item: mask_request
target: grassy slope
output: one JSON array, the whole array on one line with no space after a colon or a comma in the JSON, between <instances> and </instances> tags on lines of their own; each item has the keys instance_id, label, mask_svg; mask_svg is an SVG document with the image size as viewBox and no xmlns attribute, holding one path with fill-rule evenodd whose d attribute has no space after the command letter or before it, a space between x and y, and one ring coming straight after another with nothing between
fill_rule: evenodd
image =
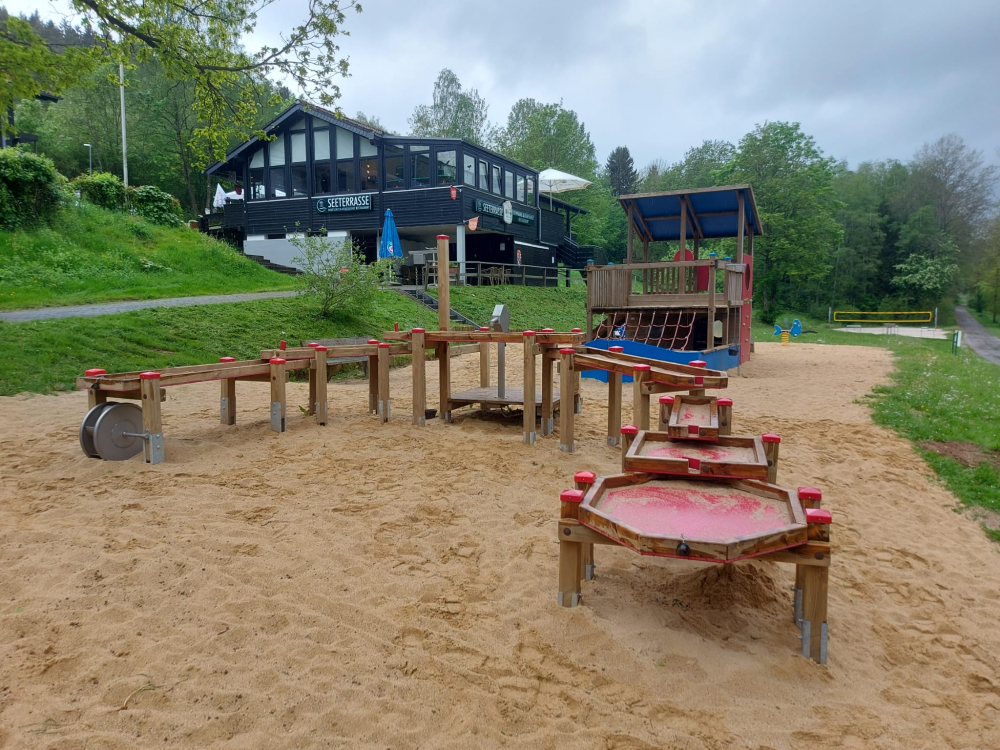
<instances>
[{"instance_id":1,"label":"grassy slope","mask_svg":"<svg viewBox=\"0 0 1000 750\"><path fill-rule=\"evenodd\" d=\"M205 294L247 292L293 288L294 279L265 269L224 244L186 227L164 228L130 216L84 205L62 211L49 226L30 231L0 232L0 310L76 304L129 299L148 299Z\"/></svg>"},{"instance_id":2,"label":"grassy slope","mask_svg":"<svg viewBox=\"0 0 1000 750\"><path fill-rule=\"evenodd\" d=\"M450 291L450 306L482 326L488 324L495 304L507 304L511 315L511 330L536 330L547 327L560 331L568 331L575 327L583 327L586 321L586 286L574 283L570 288L560 286L556 288L524 287L519 286L453 287ZM430 293L436 295L436 291L432 289Z\"/></svg>"},{"instance_id":3,"label":"grassy slope","mask_svg":"<svg viewBox=\"0 0 1000 750\"><path fill-rule=\"evenodd\" d=\"M967 306L966 309L972 315L985 327L996 335L1000 336L1000 316L998 316L998 321L994 323L992 313L988 311L980 313L975 312L972 308Z\"/></svg>"}]
</instances>

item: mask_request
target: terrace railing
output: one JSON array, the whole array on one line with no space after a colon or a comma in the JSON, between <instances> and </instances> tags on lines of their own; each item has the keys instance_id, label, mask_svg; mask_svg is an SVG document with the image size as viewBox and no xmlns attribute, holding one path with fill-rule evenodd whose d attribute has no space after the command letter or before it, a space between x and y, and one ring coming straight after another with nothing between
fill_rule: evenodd
<instances>
[{"instance_id":1,"label":"terrace railing","mask_svg":"<svg viewBox=\"0 0 1000 750\"><path fill-rule=\"evenodd\" d=\"M555 287L561 285L569 286L574 283L586 283L583 271L562 267L552 267L496 263L484 261L466 261L464 275L458 266L450 266L451 282L461 284L476 286L493 286L506 285ZM421 273L420 277L426 280L425 286L437 284L438 267L435 260L430 260L426 266L426 274Z\"/></svg>"}]
</instances>

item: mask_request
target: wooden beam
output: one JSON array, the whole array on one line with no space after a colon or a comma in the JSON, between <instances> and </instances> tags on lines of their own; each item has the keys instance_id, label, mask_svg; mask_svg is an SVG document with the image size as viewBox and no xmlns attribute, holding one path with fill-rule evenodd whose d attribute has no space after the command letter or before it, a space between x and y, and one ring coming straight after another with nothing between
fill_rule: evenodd
<instances>
[{"instance_id":1,"label":"wooden beam","mask_svg":"<svg viewBox=\"0 0 1000 750\"><path fill-rule=\"evenodd\" d=\"M450 385L450 358L448 349L450 345L446 342L440 342L436 344L436 357L438 361L439 375L439 415L445 422L451 422Z\"/></svg>"},{"instance_id":2,"label":"wooden beam","mask_svg":"<svg viewBox=\"0 0 1000 750\"><path fill-rule=\"evenodd\" d=\"M553 371L554 356L558 356L558 351L553 347L541 346L541 388L542 392L540 424L541 434L546 437L554 432L554 394ZM561 394L562 402L561 409L565 409L566 393L564 389Z\"/></svg>"},{"instance_id":3,"label":"wooden beam","mask_svg":"<svg viewBox=\"0 0 1000 750\"><path fill-rule=\"evenodd\" d=\"M162 462L165 458L165 453L161 412L161 399L160 374L153 372L141 375L141 392L142 398L141 407L144 431L147 437L144 441L144 459L147 463L154 464Z\"/></svg>"},{"instance_id":4,"label":"wooden beam","mask_svg":"<svg viewBox=\"0 0 1000 750\"><path fill-rule=\"evenodd\" d=\"M695 239L704 238L704 237L700 223L691 203L689 196L686 195L681 197L681 202L690 218L695 231Z\"/></svg>"},{"instance_id":5,"label":"wooden beam","mask_svg":"<svg viewBox=\"0 0 1000 750\"><path fill-rule=\"evenodd\" d=\"M437 235L438 314L440 330L447 331L450 326L450 277L449 254L449 239L447 235Z\"/></svg>"},{"instance_id":6,"label":"wooden beam","mask_svg":"<svg viewBox=\"0 0 1000 750\"><path fill-rule=\"evenodd\" d=\"M633 259L633 246L634 220L633 216L634 212L633 204L629 201L627 210L628 218L627 243L627 248L626 263L631 264Z\"/></svg>"},{"instance_id":7,"label":"wooden beam","mask_svg":"<svg viewBox=\"0 0 1000 750\"><path fill-rule=\"evenodd\" d=\"M270 423L273 430L280 433L286 431L286 361L281 358L273 358L270 362L271 399L270 410Z\"/></svg>"},{"instance_id":8,"label":"wooden beam","mask_svg":"<svg viewBox=\"0 0 1000 750\"><path fill-rule=\"evenodd\" d=\"M535 363L536 355L535 332L526 330L523 334L524 363L523 379L524 383L523 398L523 417L522 440L527 444L534 444L536 440L535 423L536 416L535 387Z\"/></svg>"},{"instance_id":9,"label":"wooden beam","mask_svg":"<svg viewBox=\"0 0 1000 750\"><path fill-rule=\"evenodd\" d=\"M426 423L425 417L426 407L426 373L425 362L426 356L424 338L424 329L413 329L411 342L413 350L412 359L412 393L413 425L424 427Z\"/></svg>"},{"instance_id":10,"label":"wooden beam","mask_svg":"<svg viewBox=\"0 0 1000 750\"><path fill-rule=\"evenodd\" d=\"M560 350L561 356L561 375L560 429L560 450L570 453L575 453L574 428L574 402L572 396L575 388L574 377L574 350L570 348L564 348Z\"/></svg>"},{"instance_id":11,"label":"wooden beam","mask_svg":"<svg viewBox=\"0 0 1000 750\"><path fill-rule=\"evenodd\" d=\"M744 199L742 191L737 191L738 213L737 255L736 260L737 263L743 263L744 245L745 213Z\"/></svg>"},{"instance_id":12,"label":"wooden beam","mask_svg":"<svg viewBox=\"0 0 1000 750\"><path fill-rule=\"evenodd\" d=\"M379 367L378 388L378 407L377 412L382 423L390 422L391 414L390 383L390 366L389 347L388 343L381 343L378 348L378 363Z\"/></svg>"},{"instance_id":13,"label":"wooden beam","mask_svg":"<svg viewBox=\"0 0 1000 750\"><path fill-rule=\"evenodd\" d=\"M329 373L327 363L327 350L325 346L317 346L315 350L315 368L309 372L311 376L315 373L315 390L314 394L315 402L311 404L317 425L326 425L328 420L328 387Z\"/></svg>"}]
</instances>

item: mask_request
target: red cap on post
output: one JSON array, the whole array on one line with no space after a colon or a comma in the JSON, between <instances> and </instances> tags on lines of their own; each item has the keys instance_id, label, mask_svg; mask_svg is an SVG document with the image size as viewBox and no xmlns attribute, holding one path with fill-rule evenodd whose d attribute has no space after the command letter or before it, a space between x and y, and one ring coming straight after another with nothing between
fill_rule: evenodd
<instances>
[{"instance_id":1,"label":"red cap on post","mask_svg":"<svg viewBox=\"0 0 1000 750\"><path fill-rule=\"evenodd\" d=\"M382 342L377 344L378 348L390 348L391 344L388 342Z\"/></svg>"},{"instance_id":2,"label":"red cap on post","mask_svg":"<svg viewBox=\"0 0 1000 750\"><path fill-rule=\"evenodd\" d=\"M702 360L691 360L688 364L693 367L703 368L707 367L707 363Z\"/></svg>"},{"instance_id":3,"label":"red cap on post","mask_svg":"<svg viewBox=\"0 0 1000 750\"><path fill-rule=\"evenodd\" d=\"M281 340L279 343L279 349L283 351L286 350L287 346L287 342L285 340Z\"/></svg>"},{"instance_id":4,"label":"red cap on post","mask_svg":"<svg viewBox=\"0 0 1000 750\"><path fill-rule=\"evenodd\" d=\"M620 353L624 351L624 347L620 346L611 346L607 349L612 352L616 352Z\"/></svg>"},{"instance_id":5,"label":"red cap on post","mask_svg":"<svg viewBox=\"0 0 1000 750\"><path fill-rule=\"evenodd\" d=\"M780 443L781 439L779 435L771 433L767 433L762 435L762 441L765 443Z\"/></svg>"},{"instance_id":6,"label":"red cap on post","mask_svg":"<svg viewBox=\"0 0 1000 750\"><path fill-rule=\"evenodd\" d=\"M317 345L314 350L315 351L327 351L327 347L322 345Z\"/></svg>"},{"instance_id":7,"label":"red cap on post","mask_svg":"<svg viewBox=\"0 0 1000 750\"><path fill-rule=\"evenodd\" d=\"M375 345L379 343L379 339L368 339L367 344L371 345Z\"/></svg>"},{"instance_id":8,"label":"red cap on post","mask_svg":"<svg viewBox=\"0 0 1000 750\"><path fill-rule=\"evenodd\" d=\"M560 500L563 502L567 502L578 503L582 502L585 493L581 490L571 489L562 491L560 495Z\"/></svg>"},{"instance_id":9,"label":"red cap on post","mask_svg":"<svg viewBox=\"0 0 1000 750\"><path fill-rule=\"evenodd\" d=\"M536 336L538 334L533 330L526 330L522 332L522 335L526 337L532 336Z\"/></svg>"},{"instance_id":10,"label":"red cap on post","mask_svg":"<svg viewBox=\"0 0 1000 750\"><path fill-rule=\"evenodd\" d=\"M817 501L822 500L822 491L813 487L798 487L798 499L803 500L815 500Z\"/></svg>"},{"instance_id":11,"label":"red cap on post","mask_svg":"<svg viewBox=\"0 0 1000 750\"><path fill-rule=\"evenodd\" d=\"M101 368L92 368L94 369L89 369L85 371L85 376L91 377L106 374L106 370Z\"/></svg>"},{"instance_id":12,"label":"red cap on post","mask_svg":"<svg viewBox=\"0 0 1000 750\"><path fill-rule=\"evenodd\" d=\"M719 398L717 401L717 406L733 406L733 401L729 398Z\"/></svg>"},{"instance_id":13,"label":"red cap on post","mask_svg":"<svg viewBox=\"0 0 1000 750\"><path fill-rule=\"evenodd\" d=\"M621 434L626 435L630 435L634 436L637 435L638 429L635 425L625 425L620 430Z\"/></svg>"},{"instance_id":14,"label":"red cap on post","mask_svg":"<svg viewBox=\"0 0 1000 750\"><path fill-rule=\"evenodd\" d=\"M806 523L828 525L832 523L832 515L829 510L823 509L805 509Z\"/></svg>"},{"instance_id":15,"label":"red cap on post","mask_svg":"<svg viewBox=\"0 0 1000 750\"><path fill-rule=\"evenodd\" d=\"M424 333L427 331L423 328L414 328L410 330L413 333Z\"/></svg>"},{"instance_id":16,"label":"red cap on post","mask_svg":"<svg viewBox=\"0 0 1000 750\"><path fill-rule=\"evenodd\" d=\"M574 481L578 483L593 484L596 479L596 475L592 472L588 471L579 471L574 476Z\"/></svg>"},{"instance_id":17,"label":"red cap on post","mask_svg":"<svg viewBox=\"0 0 1000 750\"><path fill-rule=\"evenodd\" d=\"M651 366L648 364L634 364L632 367L633 371L638 371L642 372L651 370Z\"/></svg>"},{"instance_id":18,"label":"red cap on post","mask_svg":"<svg viewBox=\"0 0 1000 750\"><path fill-rule=\"evenodd\" d=\"M696 458L687 458L688 464L690 469L693 469L700 472L701 466L701 460Z\"/></svg>"},{"instance_id":19,"label":"red cap on post","mask_svg":"<svg viewBox=\"0 0 1000 750\"><path fill-rule=\"evenodd\" d=\"M440 240L441 239L449 239L449 236L444 234L441 234L437 235L436 239Z\"/></svg>"},{"instance_id":20,"label":"red cap on post","mask_svg":"<svg viewBox=\"0 0 1000 750\"><path fill-rule=\"evenodd\" d=\"M659 403L664 404L674 404L674 396L670 395L664 395L659 398Z\"/></svg>"},{"instance_id":21,"label":"red cap on post","mask_svg":"<svg viewBox=\"0 0 1000 750\"><path fill-rule=\"evenodd\" d=\"M225 357L221 357L219 360L220 363L224 363L235 362L237 358L233 357L227 357L229 356Z\"/></svg>"},{"instance_id":22,"label":"red cap on post","mask_svg":"<svg viewBox=\"0 0 1000 750\"><path fill-rule=\"evenodd\" d=\"M697 435L700 433L700 429L699 425L692 424L688 426L688 431L689 435Z\"/></svg>"},{"instance_id":23,"label":"red cap on post","mask_svg":"<svg viewBox=\"0 0 1000 750\"><path fill-rule=\"evenodd\" d=\"M704 380L703 376L696 376L694 377L695 385L702 385L704 384Z\"/></svg>"},{"instance_id":24,"label":"red cap on post","mask_svg":"<svg viewBox=\"0 0 1000 750\"><path fill-rule=\"evenodd\" d=\"M140 379L145 380L161 379L161 374L157 372L149 371L140 374Z\"/></svg>"},{"instance_id":25,"label":"red cap on post","mask_svg":"<svg viewBox=\"0 0 1000 750\"><path fill-rule=\"evenodd\" d=\"M320 345L317 343L319 342L310 342L306 345L310 348L315 348Z\"/></svg>"},{"instance_id":26,"label":"red cap on post","mask_svg":"<svg viewBox=\"0 0 1000 750\"><path fill-rule=\"evenodd\" d=\"M490 328L486 326L482 326L478 328L479 332L489 332Z\"/></svg>"},{"instance_id":27,"label":"red cap on post","mask_svg":"<svg viewBox=\"0 0 1000 750\"><path fill-rule=\"evenodd\" d=\"M270 364L275 365L285 364L286 363L286 359L282 358L271 358L269 361Z\"/></svg>"},{"instance_id":28,"label":"red cap on post","mask_svg":"<svg viewBox=\"0 0 1000 750\"><path fill-rule=\"evenodd\" d=\"M582 329L580 328L572 328L571 331L573 333L582 333Z\"/></svg>"},{"instance_id":29,"label":"red cap on post","mask_svg":"<svg viewBox=\"0 0 1000 750\"><path fill-rule=\"evenodd\" d=\"M551 328L544 328L540 330L543 333L553 333L555 329Z\"/></svg>"},{"instance_id":30,"label":"red cap on post","mask_svg":"<svg viewBox=\"0 0 1000 750\"><path fill-rule=\"evenodd\" d=\"M560 354L574 354L575 352L574 348L570 348L566 347L568 348L560 348L559 350Z\"/></svg>"}]
</instances>

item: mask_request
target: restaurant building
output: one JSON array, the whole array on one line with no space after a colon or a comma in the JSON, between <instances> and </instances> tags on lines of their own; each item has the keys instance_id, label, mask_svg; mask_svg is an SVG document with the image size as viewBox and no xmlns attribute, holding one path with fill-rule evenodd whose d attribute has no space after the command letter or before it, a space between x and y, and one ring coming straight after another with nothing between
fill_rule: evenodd
<instances>
[{"instance_id":1,"label":"restaurant building","mask_svg":"<svg viewBox=\"0 0 1000 750\"><path fill-rule=\"evenodd\" d=\"M560 263L571 268L583 268L594 256L594 248L579 248L572 235L572 218L585 210L548 196L539 205L538 171L462 139L393 136L315 105L299 102L285 110L263 129L272 139L249 139L207 170L208 174L237 183L245 200L229 200L219 213L203 224L253 255L290 267L299 251L288 241L298 233L353 240L371 261L375 258L386 209L391 208L404 250L404 267L435 248L437 234L451 237L450 260L460 264L463 279L468 264L485 263L553 267Z\"/></svg>"}]
</instances>

